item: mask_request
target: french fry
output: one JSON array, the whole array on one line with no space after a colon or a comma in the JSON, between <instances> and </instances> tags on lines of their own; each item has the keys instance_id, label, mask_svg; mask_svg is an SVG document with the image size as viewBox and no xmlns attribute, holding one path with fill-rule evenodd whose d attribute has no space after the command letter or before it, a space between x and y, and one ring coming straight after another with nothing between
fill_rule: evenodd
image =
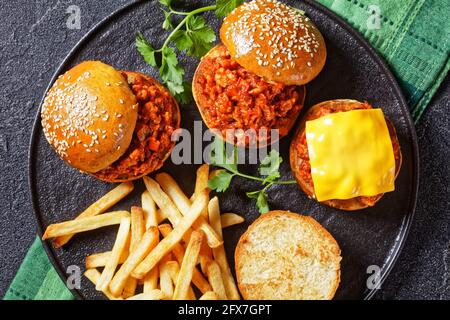
<instances>
[{"instance_id":1,"label":"french fry","mask_svg":"<svg viewBox=\"0 0 450 320\"><path fill-rule=\"evenodd\" d=\"M114 296L119 296L122 292L123 289L126 284L128 278L133 270L156 245L158 239L159 233L157 227L150 227L144 234L141 240L138 244L135 250L131 252L127 259L122 265L112 279L111 283L109 284L109 288L111 292Z\"/></svg>"},{"instance_id":2,"label":"french fry","mask_svg":"<svg viewBox=\"0 0 450 320\"><path fill-rule=\"evenodd\" d=\"M130 229L130 217L122 217L120 223L119 229L116 238L113 248L111 252L110 258L107 262L99 280L96 286L96 290L101 291L107 291L110 282L118 265L119 259L125 249L127 239L129 235ZM89 217L85 219L90 219Z\"/></svg>"},{"instance_id":3,"label":"french fry","mask_svg":"<svg viewBox=\"0 0 450 320\"><path fill-rule=\"evenodd\" d=\"M208 185L209 177L209 164L203 164L197 169L196 176L196 181L194 194L192 195L191 199L195 199L196 195L202 190L205 189L209 191ZM206 274L206 266L208 262L212 259L212 251L207 242L203 242L200 252L200 264L202 272ZM208 208L205 208L202 215L206 222L210 221L209 220L208 212Z\"/></svg>"},{"instance_id":4,"label":"french fry","mask_svg":"<svg viewBox=\"0 0 450 320\"><path fill-rule=\"evenodd\" d=\"M135 206L131 207L131 231L130 248L130 252L134 251L139 243L145 231L144 212L142 208ZM128 277L125 284L124 289L123 287L122 297L126 299L127 298L135 295L137 284L138 280L132 277Z\"/></svg>"},{"instance_id":5,"label":"french fry","mask_svg":"<svg viewBox=\"0 0 450 320\"><path fill-rule=\"evenodd\" d=\"M177 210L172 201L166 193L162 191L161 187L156 181L149 177L144 176L143 179L147 190L160 209L169 220L174 226L182 219L181 213Z\"/></svg>"},{"instance_id":6,"label":"french fry","mask_svg":"<svg viewBox=\"0 0 450 320\"><path fill-rule=\"evenodd\" d=\"M207 204L207 195L206 191L198 196L191 207L189 214L182 218L169 235L163 239L137 267L132 271L132 276L138 279L142 279L162 258L166 254L171 251L174 246L182 239L184 235L190 228L195 221L200 216L201 212Z\"/></svg>"},{"instance_id":7,"label":"french fry","mask_svg":"<svg viewBox=\"0 0 450 320\"><path fill-rule=\"evenodd\" d=\"M159 266L155 266L146 276L144 279L143 290L144 293L148 293L152 290L157 289L158 285L159 275Z\"/></svg>"},{"instance_id":8,"label":"french fry","mask_svg":"<svg viewBox=\"0 0 450 320\"><path fill-rule=\"evenodd\" d=\"M91 269L100 267L104 267L109 259L111 254L111 251L106 251L108 252L104 252L90 255L91 256L86 257L85 263L86 265L86 269ZM128 250L124 250L122 254L119 259L119 264L121 264L125 261L128 256L129 252Z\"/></svg>"},{"instance_id":9,"label":"french fry","mask_svg":"<svg viewBox=\"0 0 450 320\"><path fill-rule=\"evenodd\" d=\"M160 214L165 217L169 220L172 225L176 225L182 217L182 215L179 211L175 206L169 196L162 190L160 185L156 181L149 177L143 177L144 182L147 190L156 204L158 205ZM191 230L187 230L186 234L183 237L184 241L188 242L190 236Z\"/></svg>"},{"instance_id":10,"label":"french fry","mask_svg":"<svg viewBox=\"0 0 450 320\"><path fill-rule=\"evenodd\" d=\"M192 278L193 271L197 262L197 261L204 235L202 231L198 230L193 232L186 250L183 261L181 265L176 284L173 296L173 300L182 300L187 299L188 295L189 288Z\"/></svg>"},{"instance_id":11,"label":"french fry","mask_svg":"<svg viewBox=\"0 0 450 320\"><path fill-rule=\"evenodd\" d=\"M145 230L144 219L144 211L139 207L135 206L131 207L131 233L130 252L133 252L136 248L140 241L146 229Z\"/></svg>"},{"instance_id":12,"label":"french fry","mask_svg":"<svg viewBox=\"0 0 450 320\"><path fill-rule=\"evenodd\" d=\"M101 274L98 270L94 268L95 269L87 269L84 274L88 280L89 280L96 286L101 276ZM108 299L113 300L122 300L121 298L117 298L112 295L109 291L110 290L105 290L104 293L107 297Z\"/></svg>"},{"instance_id":13,"label":"french fry","mask_svg":"<svg viewBox=\"0 0 450 320\"><path fill-rule=\"evenodd\" d=\"M167 212L171 212L172 215L175 212L181 213L183 216L187 215L191 206L191 202L185 195L174 179L169 175L165 173L160 173L156 178L164 191L161 191L161 193L166 193L164 197L160 194L160 197L168 198L164 202ZM194 229L201 229L205 234L209 247L216 247L221 246L222 242L211 226L206 221L204 217L200 217L193 225ZM209 193L207 189L205 189L201 192L206 192L209 199ZM172 222L175 226L177 222Z\"/></svg>"},{"instance_id":14,"label":"french fry","mask_svg":"<svg viewBox=\"0 0 450 320\"><path fill-rule=\"evenodd\" d=\"M201 300L219 300L219 299L218 295L214 292L213 291L209 291L205 293L198 299Z\"/></svg>"},{"instance_id":15,"label":"french fry","mask_svg":"<svg viewBox=\"0 0 450 320\"><path fill-rule=\"evenodd\" d=\"M210 291L212 291L212 288L208 282L204 277L200 271L195 267L193 272L192 281L195 286L203 293ZM185 254L185 250L183 246L179 242L173 247L172 251L179 264L181 264L183 260ZM167 237L172 231L172 227L168 224L163 224L158 227L163 237Z\"/></svg>"},{"instance_id":16,"label":"french fry","mask_svg":"<svg viewBox=\"0 0 450 320\"><path fill-rule=\"evenodd\" d=\"M130 193L134 188L133 182L126 182L120 184L116 187L107 193L91 205L84 211L78 216L74 219L79 219L88 217L95 216L104 212L113 206ZM56 248L62 247L65 244L71 239L73 235L69 234L64 236L58 237L53 240L53 246Z\"/></svg>"},{"instance_id":17,"label":"french fry","mask_svg":"<svg viewBox=\"0 0 450 320\"><path fill-rule=\"evenodd\" d=\"M120 224L122 217L128 217L131 215L126 211L116 211L114 212L106 213L96 216L77 219L55 224L52 224L48 226L42 238L44 240L51 238L68 235L72 235L78 233L92 230L111 225Z\"/></svg>"},{"instance_id":18,"label":"french fry","mask_svg":"<svg viewBox=\"0 0 450 320\"><path fill-rule=\"evenodd\" d=\"M245 220L244 218L236 214L232 213L225 213L221 215L221 223L222 229L224 229L230 226L236 225L244 222Z\"/></svg>"},{"instance_id":19,"label":"french fry","mask_svg":"<svg viewBox=\"0 0 450 320\"><path fill-rule=\"evenodd\" d=\"M122 298L126 299L135 295L138 282L137 279L130 277L126 280L126 282L122 292Z\"/></svg>"},{"instance_id":20,"label":"french fry","mask_svg":"<svg viewBox=\"0 0 450 320\"><path fill-rule=\"evenodd\" d=\"M203 164L197 169L196 176L196 181L194 193L191 198L191 201L195 200L195 198L202 190L206 189L210 190L208 189L209 171L209 165L207 164Z\"/></svg>"},{"instance_id":21,"label":"french fry","mask_svg":"<svg viewBox=\"0 0 450 320\"><path fill-rule=\"evenodd\" d=\"M155 289L147 293L144 293L138 294L127 299L128 300L160 300L165 299L165 297L161 290Z\"/></svg>"},{"instance_id":22,"label":"french fry","mask_svg":"<svg viewBox=\"0 0 450 320\"><path fill-rule=\"evenodd\" d=\"M225 250L223 244L219 247L212 249L214 259L220 267L222 272L223 280L227 295L228 299L233 300L240 300L239 292L229 266L226 256ZM221 224L219 202L217 197L213 197L210 201L208 205L209 219L211 225L219 236L222 238L222 229Z\"/></svg>"},{"instance_id":23,"label":"french fry","mask_svg":"<svg viewBox=\"0 0 450 320\"><path fill-rule=\"evenodd\" d=\"M203 242L202 245L200 252L199 261L201 270L205 275L206 273L206 267L208 262L212 260L212 250L209 246L205 246L204 243L206 242Z\"/></svg>"},{"instance_id":24,"label":"french fry","mask_svg":"<svg viewBox=\"0 0 450 320\"><path fill-rule=\"evenodd\" d=\"M159 208L156 212L156 216L157 218L158 224L161 224L164 220L168 219L167 218L164 214Z\"/></svg>"},{"instance_id":25,"label":"french fry","mask_svg":"<svg viewBox=\"0 0 450 320\"><path fill-rule=\"evenodd\" d=\"M160 263L159 265L160 275L160 286L161 290L167 299L172 299L174 291L174 284L168 268L166 263L170 261L164 261L167 259L163 259Z\"/></svg>"},{"instance_id":26,"label":"french fry","mask_svg":"<svg viewBox=\"0 0 450 320\"><path fill-rule=\"evenodd\" d=\"M196 180L194 193L191 198L191 201L195 200L195 198L199 192L206 189L209 193L210 189L208 188L209 174L209 165L207 164L203 164L197 169L196 174ZM206 207L205 209L202 213L203 218L208 222L208 212ZM202 249L201 254L203 250Z\"/></svg>"},{"instance_id":27,"label":"french fry","mask_svg":"<svg viewBox=\"0 0 450 320\"><path fill-rule=\"evenodd\" d=\"M153 199L148 191L145 191L142 195L141 200L142 198L142 206L146 215L146 229L148 229L153 226L153 227L157 227L160 221L166 218L161 219L159 216L159 210L156 210L156 205ZM152 290L157 289L158 285L159 275L160 275L159 266L155 266L145 277L143 280L143 292L148 293ZM158 238L155 245L159 242L159 236Z\"/></svg>"},{"instance_id":28,"label":"french fry","mask_svg":"<svg viewBox=\"0 0 450 320\"><path fill-rule=\"evenodd\" d=\"M141 198L142 207L144 211L145 219L145 228L147 229L151 226L156 226L158 225L158 221L156 205L153 199L148 191L146 191L142 193Z\"/></svg>"},{"instance_id":29,"label":"french fry","mask_svg":"<svg viewBox=\"0 0 450 320\"><path fill-rule=\"evenodd\" d=\"M156 180L164 191L171 199L183 216L187 215L191 206L191 202L187 196L184 193L176 182L169 174L165 173L161 173L156 175Z\"/></svg>"},{"instance_id":30,"label":"french fry","mask_svg":"<svg viewBox=\"0 0 450 320\"><path fill-rule=\"evenodd\" d=\"M176 284L178 280L179 269L179 265L177 261L169 261L165 263L169 271L169 273L174 284ZM189 286L187 299L190 300L195 300L195 294L191 286Z\"/></svg>"},{"instance_id":31,"label":"french fry","mask_svg":"<svg viewBox=\"0 0 450 320\"><path fill-rule=\"evenodd\" d=\"M214 261L209 261L206 267L208 279L210 284L220 300L227 300L226 290L225 289L221 272L221 270L218 264Z\"/></svg>"}]
</instances>

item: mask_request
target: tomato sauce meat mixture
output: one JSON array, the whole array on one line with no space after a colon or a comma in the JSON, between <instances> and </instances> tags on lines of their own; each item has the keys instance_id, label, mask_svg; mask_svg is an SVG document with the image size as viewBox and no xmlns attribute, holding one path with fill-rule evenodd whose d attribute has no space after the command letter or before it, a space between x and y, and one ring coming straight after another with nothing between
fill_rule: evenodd
<instances>
[{"instance_id":1,"label":"tomato sauce meat mixture","mask_svg":"<svg viewBox=\"0 0 450 320\"><path fill-rule=\"evenodd\" d=\"M206 56L202 62L202 69L198 78L194 80L203 101L202 106L202 113L205 121L210 128L217 129L225 136L227 129L241 129L245 131L249 129L267 129L279 129L280 138L285 136L293 125L303 106L305 91L304 86L287 86L281 83L269 83L262 78L244 68L234 61L227 50L223 49L220 55L213 57ZM258 136L258 140L265 140L265 137Z\"/></svg>"},{"instance_id":2,"label":"tomato sauce meat mixture","mask_svg":"<svg viewBox=\"0 0 450 320\"><path fill-rule=\"evenodd\" d=\"M298 139L296 149L299 158L302 160L300 166L299 173L302 179L314 190L314 186L311 173L311 168L305 131L304 130ZM399 160L401 156L400 151L400 146L396 137L395 129L387 121L390 135L393 146L394 156L396 164L396 171L398 171L400 163ZM335 113L339 111L330 106L331 107L323 107L308 115L306 121L314 120L329 114ZM361 204L365 205L372 206L381 198L383 194L381 194L374 196L360 196L356 198ZM373 108L367 103L366 103L355 109L369 109Z\"/></svg>"},{"instance_id":3,"label":"tomato sauce meat mixture","mask_svg":"<svg viewBox=\"0 0 450 320\"><path fill-rule=\"evenodd\" d=\"M169 154L175 142L171 140L171 135L179 126L179 115L177 114L175 102L168 91L159 86L152 83L140 75L137 75L131 88L136 97L139 107L138 114L138 118L131 144L123 156L107 168L94 174L101 179L105 178L117 180L127 180L139 177L150 169L153 171L159 169ZM126 74L122 73L125 78L127 78Z\"/></svg>"}]
</instances>

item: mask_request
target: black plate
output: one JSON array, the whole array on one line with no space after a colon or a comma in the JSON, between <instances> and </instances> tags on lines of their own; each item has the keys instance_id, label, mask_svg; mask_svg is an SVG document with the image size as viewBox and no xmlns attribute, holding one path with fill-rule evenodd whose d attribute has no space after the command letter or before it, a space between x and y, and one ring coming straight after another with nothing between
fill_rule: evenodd
<instances>
[{"instance_id":1,"label":"black plate","mask_svg":"<svg viewBox=\"0 0 450 320\"><path fill-rule=\"evenodd\" d=\"M396 183L396 191L388 194L373 208L353 213L342 212L319 204L309 199L294 185L272 188L269 195L271 208L288 210L313 216L331 232L341 246L343 259L341 284L336 294L336 299L356 299L369 298L376 292L367 288L367 268L371 265L379 266L384 280L394 264L404 243L414 213L418 183L418 154L415 130L405 101L395 79L384 63L365 40L333 13L312 1L286 1L291 5L302 8L324 34L328 51L328 60L320 76L307 86L307 97L305 109L320 101L339 98L366 100L373 105L381 108L392 121L397 129L403 155L403 165ZM38 113L31 140L29 162L29 178L31 195L40 233L51 223L71 219L112 187L65 165L50 147L43 135ZM162 14L156 1L138 1L128 5L114 13L91 30L70 53L56 72L51 83L63 72L83 60L99 59L120 69L143 71L157 77L156 71L146 65L134 48L135 33L140 30L154 42L162 42L164 38L161 27ZM111 227L78 235L63 249L55 250L46 242L45 247L50 258L63 279L68 266L77 265L84 269L84 259L88 254L110 250L117 228ZM234 266L233 254L236 243L249 224L259 216L253 202L246 199L245 192L257 189L259 185L236 179L230 191L219 195L222 211L235 212L245 216L247 223L226 229L224 234L229 261ZM169 160L162 170L169 172L179 181L186 192L193 192L195 166L188 165L174 166ZM192 129L193 120L201 120L196 105L183 106L181 127ZM281 153L285 160L282 166L283 178L292 179L288 158L290 136L283 139L280 145ZM72 290L77 297L89 299L102 297L87 280L83 278L81 290ZM127 208L140 203L140 192L135 192L116 207ZM184 57L181 62L187 67L187 76L192 77L197 60ZM205 16L217 29L221 22L210 13ZM137 182L136 191L143 190L142 182ZM249 166L246 170L253 173L257 168Z\"/></svg>"}]
</instances>

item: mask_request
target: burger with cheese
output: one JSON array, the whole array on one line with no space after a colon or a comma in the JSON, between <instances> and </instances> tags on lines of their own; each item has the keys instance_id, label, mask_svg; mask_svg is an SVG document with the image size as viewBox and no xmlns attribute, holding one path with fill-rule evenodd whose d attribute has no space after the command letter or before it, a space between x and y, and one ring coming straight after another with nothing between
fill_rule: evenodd
<instances>
[{"instance_id":1,"label":"burger with cheese","mask_svg":"<svg viewBox=\"0 0 450 320\"><path fill-rule=\"evenodd\" d=\"M380 200L384 193L393 191L395 187L394 182L400 170L402 160L402 156L399 143L394 126L384 115L381 109L372 108L367 102L363 103L355 100L333 100L320 103L310 108L301 122L290 147L290 162L292 170L297 181L303 191L310 197L329 206L344 210L357 210L373 206Z\"/></svg>"}]
</instances>

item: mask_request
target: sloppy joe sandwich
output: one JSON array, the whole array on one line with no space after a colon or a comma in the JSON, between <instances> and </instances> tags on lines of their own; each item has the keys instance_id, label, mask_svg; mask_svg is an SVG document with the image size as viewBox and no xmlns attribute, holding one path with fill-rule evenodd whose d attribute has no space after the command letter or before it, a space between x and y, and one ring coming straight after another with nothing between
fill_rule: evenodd
<instances>
[{"instance_id":1,"label":"sloppy joe sandwich","mask_svg":"<svg viewBox=\"0 0 450 320\"><path fill-rule=\"evenodd\" d=\"M395 190L395 180L401 167L402 157L399 143L394 126L384 115L381 109L374 109L371 105L353 100L333 100L320 103L312 107L301 121L290 148L290 162L293 173L300 186L308 196L329 206L344 210L357 210L373 206L380 200L384 193Z\"/></svg>"},{"instance_id":2,"label":"sloppy joe sandwich","mask_svg":"<svg viewBox=\"0 0 450 320\"><path fill-rule=\"evenodd\" d=\"M47 94L41 110L41 120L44 133L49 143L63 160L72 166L105 181L114 182L134 180L160 168L170 154L175 142L171 141L171 133L179 127L180 117L178 103L163 86L153 78L137 72L119 71L108 65L98 61L87 61L79 64L60 76Z\"/></svg>"},{"instance_id":3,"label":"sloppy joe sandwich","mask_svg":"<svg viewBox=\"0 0 450 320\"><path fill-rule=\"evenodd\" d=\"M331 234L313 218L286 211L271 211L260 216L240 238L235 253L235 265L238 284L241 293L244 299L255 300L325 300L333 298L340 282L340 271L341 251L338 244Z\"/></svg>"},{"instance_id":4,"label":"sloppy joe sandwich","mask_svg":"<svg viewBox=\"0 0 450 320\"><path fill-rule=\"evenodd\" d=\"M249 138L239 136L249 130L266 132L274 129L279 130L279 138L287 136L303 106L305 97L305 85L317 76L324 66L326 58L326 47L321 33L308 18L295 9L276 1L268 0L254 0L238 7L226 17L220 30L221 43L203 57L195 73L193 81L193 95L204 121L208 127L217 131L228 141L240 145L249 145ZM273 143L270 134L257 133L256 139L259 144ZM226 133L234 131L238 133L227 137Z\"/></svg>"}]
</instances>

